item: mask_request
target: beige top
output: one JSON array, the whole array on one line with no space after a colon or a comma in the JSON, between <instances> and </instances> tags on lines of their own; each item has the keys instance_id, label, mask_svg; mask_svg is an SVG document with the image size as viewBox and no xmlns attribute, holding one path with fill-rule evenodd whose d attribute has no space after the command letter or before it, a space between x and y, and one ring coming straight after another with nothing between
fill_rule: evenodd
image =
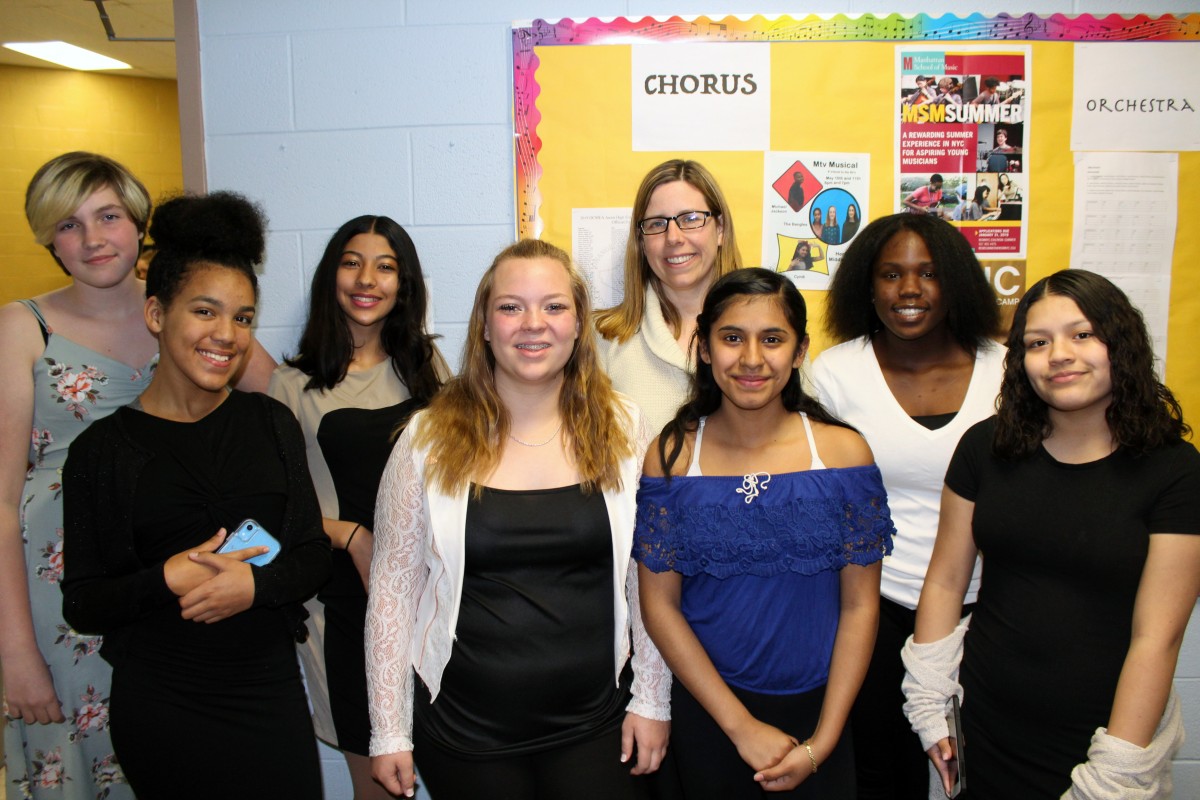
<instances>
[{"instance_id":1,"label":"beige top","mask_svg":"<svg viewBox=\"0 0 1200 800\"><path fill-rule=\"evenodd\" d=\"M316 437L323 416L330 411L343 408L360 408L370 410L392 406L410 398L410 393L393 368L391 359L386 359L368 370L349 372L339 384L328 390L304 390L310 376L293 367L281 365L273 373L268 389L268 395L286 404L299 420L304 435L307 459L323 516L327 518L339 519L339 510L336 490Z\"/></svg>"},{"instance_id":2,"label":"beige top","mask_svg":"<svg viewBox=\"0 0 1200 800\"><path fill-rule=\"evenodd\" d=\"M616 390L631 398L644 412L652 433L657 435L674 416L688 396L690 376L694 366L681 348L663 316L659 297L651 290L646 292L645 309L641 326L636 334L624 343L598 338L602 366L610 377Z\"/></svg>"}]
</instances>

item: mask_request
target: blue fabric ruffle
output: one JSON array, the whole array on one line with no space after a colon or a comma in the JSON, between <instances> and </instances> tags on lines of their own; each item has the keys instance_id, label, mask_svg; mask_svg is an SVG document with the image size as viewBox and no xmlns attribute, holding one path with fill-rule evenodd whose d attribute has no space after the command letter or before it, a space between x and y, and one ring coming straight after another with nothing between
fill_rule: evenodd
<instances>
[{"instance_id":1,"label":"blue fabric ruffle","mask_svg":"<svg viewBox=\"0 0 1200 800\"><path fill-rule=\"evenodd\" d=\"M848 564L868 566L891 552L894 530L879 468L874 465L773 475L748 503L742 476L681 476L670 479L644 477L639 488L634 557L653 572L674 571L687 576L707 574L720 579L741 575L767 577L788 572L811 575L827 570L839 570Z\"/></svg>"}]
</instances>

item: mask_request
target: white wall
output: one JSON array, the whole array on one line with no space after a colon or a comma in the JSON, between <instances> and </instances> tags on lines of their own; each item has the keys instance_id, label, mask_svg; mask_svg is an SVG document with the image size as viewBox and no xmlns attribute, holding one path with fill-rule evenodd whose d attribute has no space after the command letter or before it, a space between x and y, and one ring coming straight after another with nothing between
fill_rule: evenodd
<instances>
[{"instance_id":1,"label":"white wall","mask_svg":"<svg viewBox=\"0 0 1200 800\"><path fill-rule=\"evenodd\" d=\"M263 279L258 336L275 356L292 352L302 323L310 274L330 233L345 220L363 213L385 213L404 225L415 241L432 289L435 326L450 362L457 363L476 280L493 255L514 237L510 22L514 20L715 13L858 13L920 10L929 13L1162 13L1200 10L1200 1L1129 0L962 4L961 0L925 0L900 8L851 1L791 3L768 0L589 0L344 0L336 3L289 0L195 0L199 21L204 121L204 151L209 189L237 189L264 203L272 222L269 255ZM1192 736L1177 766L1178 797L1200 797L1200 636L1194 624L1177 672ZM327 798L350 798L349 783L337 755L326 751Z\"/></svg>"}]
</instances>

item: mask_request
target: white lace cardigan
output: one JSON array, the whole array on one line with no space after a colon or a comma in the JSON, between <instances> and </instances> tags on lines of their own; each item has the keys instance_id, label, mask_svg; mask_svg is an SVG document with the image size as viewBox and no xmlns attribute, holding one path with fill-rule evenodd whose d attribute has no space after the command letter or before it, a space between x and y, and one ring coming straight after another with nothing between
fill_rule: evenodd
<instances>
[{"instance_id":1,"label":"white lace cardigan","mask_svg":"<svg viewBox=\"0 0 1200 800\"><path fill-rule=\"evenodd\" d=\"M415 669L436 699L455 636L463 583L465 524L469 489L450 496L425 485L424 468L428 452L413 447L413 437L425 417L423 411L413 418L395 446L381 480L376 513L366 628L366 659L371 725L370 756L413 750L412 723ZM603 492L613 537L614 589L614 680L618 679L633 646L633 697L626 710L650 719L669 720L671 673L646 632L640 616L636 564L631 559L637 489L643 456L650 438L641 410L624 400L633 423L637 452L620 463L621 490Z\"/></svg>"}]
</instances>

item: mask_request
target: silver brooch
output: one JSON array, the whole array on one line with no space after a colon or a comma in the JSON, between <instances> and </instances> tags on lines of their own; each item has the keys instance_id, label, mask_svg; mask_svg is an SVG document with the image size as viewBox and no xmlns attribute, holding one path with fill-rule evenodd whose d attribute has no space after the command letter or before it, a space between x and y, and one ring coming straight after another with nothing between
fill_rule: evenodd
<instances>
[{"instance_id":1,"label":"silver brooch","mask_svg":"<svg viewBox=\"0 0 1200 800\"><path fill-rule=\"evenodd\" d=\"M762 492L766 490L768 485L771 480L771 475L767 472L756 472L744 475L742 487L737 489L736 492L745 495L744 503L749 504Z\"/></svg>"}]
</instances>

